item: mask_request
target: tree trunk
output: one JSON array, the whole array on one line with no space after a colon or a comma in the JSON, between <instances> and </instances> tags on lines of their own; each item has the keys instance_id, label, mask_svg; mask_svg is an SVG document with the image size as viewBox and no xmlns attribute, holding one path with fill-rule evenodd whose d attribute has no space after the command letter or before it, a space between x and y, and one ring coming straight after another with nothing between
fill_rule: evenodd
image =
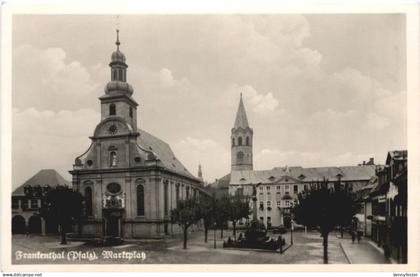
<instances>
[{"instance_id":1,"label":"tree trunk","mask_svg":"<svg viewBox=\"0 0 420 277\"><path fill-rule=\"evenodd\" d=\"M61 243L59 244L66 245L67 243L66 238L66 234L64 226L64 224L60 224L61 234Z\"/></svg>"},{"instance_id":2,"label":"tree trunk","mask_svg":"<svg viewBox=\"0 0 420 277\"><path fill-rule=\"evenodd\" d=\"M184 237L183 245L183 249L187 249L187 235L188 235L187 231L187 227L184 227L183 237Z\"/></svg>"},{"instance_id":3,"label":"tree trunk","mask_svg":"<svg viewBox=\"0 0 420 277\"><path fill-rule=\"evenodd\" d=\"M236 221L234 221L232 222L233 228L233 232L234 240L236 240Z\"/></svg>"},{"instance_id":4,"label":"tree trunk","mask_svg":"<svg viewBox=\"0 0 420 277\"><path fill-rule=\"evenodd\" d=\"M324 264L328 264L328 233L324 233L323 236L323 260Z\"/></svg>"},{"instance_id":5,"label":"tree trunk","mask_svg":"<svg viewBox=\"0 0 420 277\"><path fill-rule=\"evenodd\" d=\"M204 226L204 233L205 237L204 240L206 244L208 240L208 227L206 226Z\"/></svg>"}]
</instances>

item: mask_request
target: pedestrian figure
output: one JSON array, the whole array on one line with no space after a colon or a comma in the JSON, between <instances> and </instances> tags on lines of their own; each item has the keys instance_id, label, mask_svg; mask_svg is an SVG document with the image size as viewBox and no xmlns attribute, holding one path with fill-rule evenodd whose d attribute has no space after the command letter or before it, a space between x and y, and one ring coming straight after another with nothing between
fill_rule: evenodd
<instances>
[{"instance_id":1,"label":"pedestrian figure","mask_svg":"<svg viewBox=\"0 0 420 277\"><path fill-rule=\"evenodd\" d=\"M362 234L362 231L358 230L357 233L357 242L360 243L361 238Z\"/></svg>"},{"instance_id":2,"label":"pedestrian figure","mask_svg":"<svg viewBox=\"0 0 420 277\"><path fill-rule=\"evenodd\" d=\"M355 232L354 231L350 231L351 236L352 240L352 243L356 242L355 241Z\"/></svg>"}]
</instances>

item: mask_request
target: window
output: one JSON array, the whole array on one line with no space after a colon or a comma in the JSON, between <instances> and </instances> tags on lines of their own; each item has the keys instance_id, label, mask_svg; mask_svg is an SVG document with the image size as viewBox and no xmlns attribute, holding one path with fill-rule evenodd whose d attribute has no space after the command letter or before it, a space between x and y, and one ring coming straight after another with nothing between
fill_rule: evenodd
<instances>
[{"instance_id":1,"label":"window","mask_svg":"<svg viewBox=\"0 0 420 277\"><path fill-rule=\"evenodd\" d=\"M85 190L85 196L86 214L88 216L92 216L93 214L92 196L92 189L90 187L86 187Z\"/></svg>"},{"instance_id":2,"label":"window","mask_svg":"<svg viewBox=\"0 0 420 277\"><path fill-rule=\"evenodd\" d=\"M285 206L288 206L286 207L290 206L290 201L289 200L285 200Z\"/></svg>"},{"instance_id":3,"label":"window","mask_svg":"<svg viewBox=\"0 0 420 277\"><path fill-rule=\"evenodd\" d=\"M31 199L31 208L34 209L38 208L38 199Z\"/></svg>"},{"instance_id":4,"label":"window","mask_svg":"<svg viewBox=\"0 0 420 277\"><path fill-rule=\"evenodd\" d=\"M180 194L179 188L179 184L177 184L176 187L176 206L178 207L179 198Z\"/></svg>"},{"instance_id":5,"label":"window","mask_svg":"<svg viewBox=\"0 0 420 277\"><path fill-rule=\"evenodd\" d=\"M117 153L115 151L111 151L110 154L110 166L117 166Z\"/></svg>"},{"instance_id":6,"label":"window","mask_svg":"<svg viewBox=\"0 0 420 277\"><path fill-rule=\"evenodd\" d=\"M116 113L116 108L115 104L110 104L109 109L109 115L115 115Z\"/></svg>"},{"instance_id":7,"label":"window","mask_svg":"<svg viewBox=\"0 0 420 277\"><path fill-rule=\"evenodd\" d=\"M186 187L186 199L189 199L189 195L190 189L189 187Z\"/></svg>"},{"instance_id":8,"label":"window","mask_svg":"<svg viewBox=\"0 0 420 277\"><path fill-rule=\"evenodd\" d=\"M298 193L298 185L294 185L294 189L293 187L294 193Z\"/></svg>"},{"instance_id":9,"label":"window","mask_svg":"<svg viewBox=\"0 0 420 277\"><path fill-rule=\"evenodd\" d=\"M263 191L263 187L261 186L259 187L260 191Z\"/></svg>"},{"instance_id":10,"label":"window","mask_svg":"<svg viewBox=\"0 0 420 277\"><path fill-rule=\"evenodd\" d=\"M237 160L240 164L243 160L244 158L244 153L242 152L238 152L237 155Z\"/></svg>"},{"instance_id":11,"label":"window","mask_svg":"<svg viewBox=\"0 0 420 277\"><path fill-rule=\"evenodd\" d=\"M276 201L277 207L281 207L281 201L277 201L277 203Z\"/></svg>"},{"instance_id":12,"label":"window","mask_svg":"<svg viewBox=\"0 0 420 277\"><path fill-rule=\"evenodd\" d=\"M271 222L271 217L267 217L267 227L271 227L272 223Z\"/></svg>"},{"instance_id":13,"label":"window","mask_svg":"<svg viewBox=\"0 0 420 277\"><path fill-rule=\"evenodd\" d=\"M30 200L26 199L23 199L22 202L22 209L27 209L29 204L28 201Z\"/></svg>"},{"instance_id":14,"label":"window","mask_svg":"<svg viewBox=\"0 0 420 277\"><path fill-rule=\"evenodd\" d=\"M262 201L260 201L259 206L260 204L260 208L262 208L264 206L264 202Z\"/></svg>"},{"instance_id":15,"label":"window","mask_svg":"<svg viewBox=\"0 0 420 277\"><path fill-rule=\"evenodd\" d=\"M137 215L142 216L146 215L145 214L144 199L144 189L143 185L138 185L137 188Z\"/></svg>"},{"instance_id":16,"label":"window","mask_svg":"<svg viewBox=\"0 0 420 277\"><path fill-rule=\"evenodd\" d=\"M239 137L238 140L238 145L241 146L242 146L242 137Z\"/></svg>"},{"instance_id":17,"label":"window","mask_svg":"<svg viewBox=\"0 0 420 277\"><path fill-rule=\"evenodd\" d=\"M260 223L263 224L264 222L264 218L262 217L260 217Z\"/></svg>"},{"instance_id":18,"label":"window","mask_svg":"<svg viewBox=\"0 0 420 277\"><path fill-rule=\"evenodd\" d=\"M133 109L131 106L129 109L129 114L130 118L133 118Z\"/></svg>"},{"instance_id":19,"label":"window","mask_svg":"<svg viewBox=\"0 0 420 277\"><path fill-rule=\"evenodd\" d=\"M249 146L249 137L247 135L246 140L246 145Z\"/></svg>"},{"instance_id":20,"label":"window","mask_svg":"<svg viewBox=\"0 0 420 277\"><path fill-rule=\"evenodd\" d=\"M168 183L164 184L164 214L167 215L168 215L168 184L166 184Z\"/></svg>"},{"instance_id":21,"label":"window","mask_svg":"<svg viewBox=\"0 0 420 277\"><path fill-rule=\"evenodd\" d=\"M306 184L304 184L304 190L306 191L308 189Z\"/></svg>"},{"instance_id":22,"label":"window","mask_svg":"<svg viewBox=\"0 0 420 277\"><path fill-rule=\"evenodd\" d=\"M19 209L19 200L16 198L12 198L12 209Z\"/></svg>"},{"instance_id":23,"label":"window","mask_svg":"<svg viewBox=\"0 0 420 277\"><path fill-rule=\"evenodd\" d=\"M269 191L270 191L270 186L266 186L266 190Z\"/></svg>"},{"instance_id":24,"label":"window","mask_svg":"<svg viewBox=\"0 0 420 277\"><path fill-rule=\"evenodd\" d=\"M281 186L276 186L276 188L279 192L281 188Z\"/></svg>"},{"instance_id":25,"label":"window","mask_svg":"<svg viewBox=\"0 0 420 277\"><path fill-rule=\"evenodd\" d=\"M267 201L267 207L270 208L271 208L271 201Z\"/></svg>"},{"instance_id":26,"label":"window","mask_svg":"<svg viewBox=\"0 0 420 277\"><path fill-rule=\"evenodd\" d=\"M263 193L261 192L259 193L260 197L263 197Z\"/></svg>"},{"instance_id":27,"label":"window","mask_svg":"<svg viewBox=\"0 0 420 277\"><path fill-rule=\"evenodd\" d=\"M235 140L236 139L232 138L232 146L235 146Z\"/></svg>"}]
</instances>

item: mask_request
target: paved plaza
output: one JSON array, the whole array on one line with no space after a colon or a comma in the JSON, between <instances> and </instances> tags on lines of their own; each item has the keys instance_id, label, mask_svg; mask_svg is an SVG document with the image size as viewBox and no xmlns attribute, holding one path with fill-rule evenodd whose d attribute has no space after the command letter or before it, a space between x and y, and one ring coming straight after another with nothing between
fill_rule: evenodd
<instances>
[{"instance_id":1,"label":"paved plaza","mask_svg":"<svg viewBox=\"0 0 420 277\"><path fill-rule=\"evenodd\" d=\"M216 249L214 249L214 233L210 230L208 243L204 243L204 237L203 232L194 232L189 235L188 249L182 249L182 240L180 236L159 240L128 240L122 245L110 247L98 247L79 242L71 241L65 248L58 244L59 238L52 236L36 236L14 235L12 239L12 259L14 264L54 263L58 264L79 263L116 264L127 263L140 263L153 264L157 263L170 264L198 264L202 263L219 264L322 264L322 239L318 232L310 232L306 234L302 231L294 233L294 244L283 253L257 250L222 249L223 241L233 234L229 231L224 231L224 239L220 239L220 231L217 231L216 244ZM340 239L337 234L330 234L329 239L329 263L334 264L363 263L387 263L382 254L366 241L362 240L361 244L353 244L348 238ZM66 258L53 260L49 259L17 259L16 252L25 253L51 253L63 253L66 257L69 251L76 253L93 253L98 259L91 260L87 259L80 259L70 260ZM124 256L112 258L103 258L103 252L116 254L121 253L145 253L145 259L128 259ZM290 243L290 233L284 235L288 247Z\"/></svg>"}]
</instances>

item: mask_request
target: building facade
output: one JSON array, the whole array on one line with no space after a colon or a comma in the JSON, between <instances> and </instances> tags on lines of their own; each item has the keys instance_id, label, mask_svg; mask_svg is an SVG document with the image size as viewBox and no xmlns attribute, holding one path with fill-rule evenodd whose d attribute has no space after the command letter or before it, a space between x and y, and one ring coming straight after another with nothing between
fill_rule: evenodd
<instances>
[{"instance_id":1,"label":"building facade","mask_svg":"<svg viewBox=\"0 0 420 277\"><path fill-rule=\"evenodd\" d=\"M43 199L49 189L57 185L66 186L71 186L71 183L63 178L55 169L42 169L15 190L12 194L12 234L24 234L28 233L33 234L58 234L58 223L51 219L41 217L40 210L44 204Z\"/></svg>"},{"instance_id":2,"label":"building facade","mask_svg":"<svg viewBox=\"0 0 420 277\"><path fill-rule=\"evenodd\" d=\"M338 183L350 190L356 191L367 185L375 174L376 166L371 158L369 162L354 166L330 167L304 168L299 166L289 167L278 167L268 170L253 170L253 130L249 125L242 97L241 95L234 125L231 131L231 173L217 180L213 185L214 189L219 192L220 196L240 194L246 196L251 196L255 186L257 193L257 216L260 222L268 227L281 226L289 227L292 219L291 210L299 193L320 182L327 180L330 187L334 187ZM248 224L245 220L239 221L239 226Z\"/></svg>"},{"instance_id":3,"label":"building facade","mask_svg":"<svg viewBox=\"0 0 420 277\"><path fill-rule=\"evenodd\" d=\"M90 147L81 155L77 157L71 171L73 187L84 195L86 204L86 218L80 227L80 231L83 236L109 236L129 238L152 237L161 237L179 231L177 225L171 223L170 216L170 211L175 208L179 200L190 198L199 199L200 195L205 194L202 184L202 180L192 175L176 157L168 144L137 126L137 113L138 105L133 96L133 88L127 81L127 70L126 57L120 50L120 44L117 30L117 50L112 53L110 65L111 73L111 79L105 87L103 96L99 97L101 108L101 120L94 130Z\"/></svg>"},{"instance_id":4,"label":"building facade","mask_svg":"<svg viewBox=\"0 0 420 277\"><path fill-rule=\"evenodd\" d=\"M407 263L407 150L393 151L388 152L385 166L381 169L377 171L378 182L376 187L371 190L369 200L372 206L372 240L376 242L379 247L383 248L384 252L386 256L395 260L400 263Z\"/></svg>"}]
</instances>

